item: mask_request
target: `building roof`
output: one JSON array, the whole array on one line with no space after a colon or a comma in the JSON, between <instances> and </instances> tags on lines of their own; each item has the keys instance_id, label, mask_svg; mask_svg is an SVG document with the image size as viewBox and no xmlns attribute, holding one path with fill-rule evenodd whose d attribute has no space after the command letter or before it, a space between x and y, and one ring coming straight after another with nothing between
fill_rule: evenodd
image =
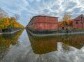
<instances>
[{"instance_id":1,"label":"building roof","mask_svg":"<svg viewBox=\"0 0 84 62\"><path fill-rule=\"evenodd\" d=\"M84 15L82 14L80 15L73 20L77 20L75 21L79 20L84 20Z\"/></svg>"},{"instance_id":2,"label":"building roof","mask_svg":"<svg viewBox=\"0 0 84 62\"><path fill-rule=\"evenodd\" d=\"M37 17L48 17L53 18L57 18L59 17L50 16L42 15L39 15L35 16L32 18Z\"/></svg>"}]
</instances>

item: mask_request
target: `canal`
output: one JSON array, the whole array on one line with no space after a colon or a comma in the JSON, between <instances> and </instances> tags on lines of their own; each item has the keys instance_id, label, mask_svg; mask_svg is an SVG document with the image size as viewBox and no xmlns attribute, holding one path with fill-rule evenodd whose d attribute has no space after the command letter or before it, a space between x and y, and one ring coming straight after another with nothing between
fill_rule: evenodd
<instances>
[{"instance_id":1,"label":"canal","mask_svg":"<svg viewBox=\"0 0 84 62\"><path fill-rule=\"evenodd\" d=\"M57 37L41 37L43 38L38 37L34 37L29 33L27 34L26 30L22 30L22 31L17 32L14 34L0 35L0 62L83 62L84 60L84 51L83 42L80 43L76 42L77 41L78 38L78 41L81 39L81 41L83 41L84 39L84 35L69 36L68 35L60 37L59 36ZM64 41L62 44L61 42L64 40ZM74 44L76 43L76 45L72 45ZM75 41L75 42L70 42L73 41ZM65 37L66 39L66 40L64 39ZM73 40L72 38L73 36ZM70 41L68 41L69 39Z\"/></svg>"}]
</instances>

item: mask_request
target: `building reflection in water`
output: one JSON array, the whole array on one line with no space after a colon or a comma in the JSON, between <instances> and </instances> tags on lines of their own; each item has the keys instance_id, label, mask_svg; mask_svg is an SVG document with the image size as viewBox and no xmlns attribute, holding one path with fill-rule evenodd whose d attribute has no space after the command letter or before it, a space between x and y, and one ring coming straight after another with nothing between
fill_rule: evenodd
<instances>
[{"instance_id":1,"label":"building reflection in water","mask_svg":"<svg viewBox=\"0 0 84 62\"><path fill-rule=\"evenodd\" d=\"M31 43L32 48L34 52L34 53L39 54L44 54L50 52L58 50L57 49L57 44L58 42L62 42L63 43L62 48L66 50L69 50L68 46L72 46L79 49L83 47L84 43L84 34L70 35L63 35L59 36L61 35L57 36L41 36L43 37L39 36L41 37L37 36L32 36L31 33L27 32Z\"/></svg>"}]
</instances>

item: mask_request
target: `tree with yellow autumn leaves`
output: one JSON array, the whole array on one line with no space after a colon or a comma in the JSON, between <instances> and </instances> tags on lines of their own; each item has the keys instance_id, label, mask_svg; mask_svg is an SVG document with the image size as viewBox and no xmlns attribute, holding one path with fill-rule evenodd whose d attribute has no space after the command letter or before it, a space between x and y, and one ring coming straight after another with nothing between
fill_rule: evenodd
<instances>
[{"instance_id":1,"label":"tree with yellow autumn leaves","mask_svg":"<svg viewBox=\"0 0 84 62\"><path fill-rule=\"evenodd\" d=\"M13 17L3 17L5 18L0 18L0 29L13 28L24 28L23 25L22 25L16 21L17 20Z\"/></svg>"},{"instance_id":2,"label":"tree with yellow autumn leaves","mask_svg":"<svg viewBox=\"0 0 84 62\"><path fill-rule=\"evenodd\" d=\"M64 26L71 26L72 25L72 21L70 13L65 13L63 17L63 22L62 22Z\"/></svg>"},{"instance_id":3,"label":"tree with yellow autumn leaves","mask_svg":"<svg viewBox=\"0 0 84 62\"><path fill-rule=\"evenodd\" d=\"M65 13L63 17L62 21L59 22L59 26L60 28L59 29L67 30L71 30L73 26L73 19L72 21L70 13Z\"/></svg>"}]
</instances>

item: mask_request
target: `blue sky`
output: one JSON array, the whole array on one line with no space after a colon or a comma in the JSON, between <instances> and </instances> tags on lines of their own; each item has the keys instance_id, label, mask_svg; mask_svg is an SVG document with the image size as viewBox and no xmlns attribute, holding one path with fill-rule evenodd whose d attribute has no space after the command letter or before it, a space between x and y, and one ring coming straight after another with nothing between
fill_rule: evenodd
<instances>
[{"instance_id":1,"label":"blue sky","mask_svg":"<svg viewBox=\"0 0 84 62\"><path fill-rule=\"evenodd\" d=\"M26 26L32 17L36 15L46 15L60 17L60 19L61 19L65 12L70 12L73 18L74 17L75 17L81 14L84 14L84 0L0 0L0 8L1 8L6 11L9 15L10 16L14 16L16 14L20 16L19 20L17 21L19 22L25 26Z\"/></svg>"}]
</instances>

